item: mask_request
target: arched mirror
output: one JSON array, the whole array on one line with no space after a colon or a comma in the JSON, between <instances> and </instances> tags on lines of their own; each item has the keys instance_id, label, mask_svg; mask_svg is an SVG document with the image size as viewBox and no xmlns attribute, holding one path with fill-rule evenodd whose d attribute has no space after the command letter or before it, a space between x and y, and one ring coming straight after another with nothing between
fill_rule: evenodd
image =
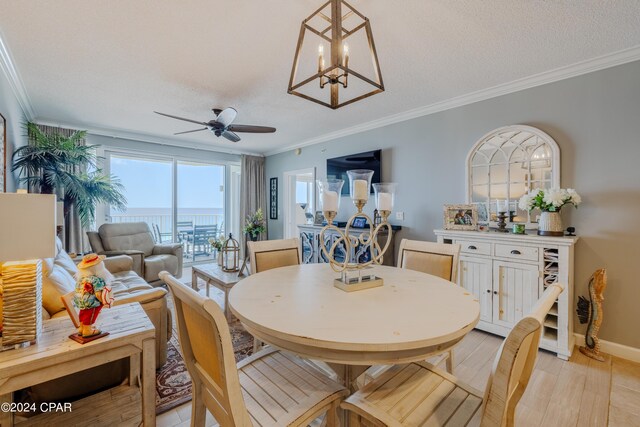
<instances>
[{"instance_id":1,"label":"arched mirror","mask_svg":"<svg viewBox=\"0 0 640 427\"><path fill-rule=\"evenodd\" d=\"M479 223L496 222L497 203L507 204L508 208L509 222L524 223L535 226L537 212L522 211L518 207L518 202L521 196L536 188L549 188L560 187L560 153L557 143L546 133L536 128L522 125L514 125L495 129L484 136L474 145L467 158L468 189L468 202L477 204Z\"/></svg>"}]
</instances>

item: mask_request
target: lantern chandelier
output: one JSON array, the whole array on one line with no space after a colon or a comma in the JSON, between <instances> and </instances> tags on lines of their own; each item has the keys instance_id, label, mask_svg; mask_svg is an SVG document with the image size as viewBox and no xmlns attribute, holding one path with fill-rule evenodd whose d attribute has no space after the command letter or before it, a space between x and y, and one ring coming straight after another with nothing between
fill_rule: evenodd
<instances>
[{"instance_id":1,"label":"lantern chandelier","mask_svg":"<svg viewBox=\"0 0 640 427\"><path fill-rule=\"evenodd\" d=\"M343 0L329 0L302 22L287 93L295 95L330 108L336 109L384 91L384 87L370 23L367 18ZM362 38L364 34L373 66L373 77L369 78L349 67L349 39L357 35ZM305 37L308 36L318 43L317 58L317 69L316 73L299 81L296 79ZM355 93L347 92L346 96L340 93L341 89L343 93L347 90L350 77L359 79L364 84L358 85L360 90ZM302 92L303 88L308 89L316 80L320 90ZM328 55L325 56L325 43L329 45ZM324 94L328 84L330 93ZM322 100L322 95L330 100Z\"/></svg>"}]
</instances>

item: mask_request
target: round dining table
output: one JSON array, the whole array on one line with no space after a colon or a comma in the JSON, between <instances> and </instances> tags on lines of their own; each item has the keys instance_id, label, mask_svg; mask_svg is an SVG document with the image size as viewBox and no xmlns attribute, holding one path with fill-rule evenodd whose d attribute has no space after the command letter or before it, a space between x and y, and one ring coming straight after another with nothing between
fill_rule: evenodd
<instances>
[{"instance_id":1,"label":"round dining table","mask_svg":"<svg viewBox=\"0 0 640 427\"><path fill-rule=\"evenodd\" d=\"M334 281L339 275L327 264L304 264L273 269L251 275L235 284L230 293L229 300L231 311L254 337L277 348L294 353L304 358L324 361L334 370L345 386L354 391L356 378L372 365L397 364L422 360L450 349L463 338L478 323L480 310L478 300L465 289L439 277L415 271L386 266L374 266L371 271L384 280L383 286L350 292L346 292L333 286Z\"/></svg>"}]
</instances>

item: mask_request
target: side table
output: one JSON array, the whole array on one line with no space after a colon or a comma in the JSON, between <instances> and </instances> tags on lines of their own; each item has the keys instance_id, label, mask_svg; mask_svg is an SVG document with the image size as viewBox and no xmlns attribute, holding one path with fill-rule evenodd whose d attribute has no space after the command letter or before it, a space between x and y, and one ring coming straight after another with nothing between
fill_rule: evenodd
<instances>
[{"instance_id":1,"label":"side table","mask_svg":"<svg viewBox=\"0 0 640 427\"><path fill-rule=\"evenodd\" d=\"M209 297L210 289L211 285L219 289L224 292L224 312L227 319L229 322L231 320L232 314L230 313L228 300L229 292L233 286L239 281L238 272L224 272L221 267L214 263L192 266L192 280L191 284L193 289L198 291L197 279L199 278L205 281L206 287L205 292L207 297Z\"/></svg>"},{"instance_id":2,"label":"side table","mask_svg":"<svg viewBox=\"0 0 640 427\"><path fill-rule=\"evenodd\" d=\"M142 400L141 420L145 426L155 426L155 328L138 302L102 310L96 325L111 334L83 345L68 338L75 330L69 317L56 318L44 322L43 330L36 343L28 347L0 352L0 401L12 403L12 395L14 391L126 357L130 358L129 389L141 389ZM111 399L116 395L128 392L121 390L123 386L118 386L118 392L102 393L72 403L71 411L43 413L28 419L24 424L37 425L44 423L55 425L78 425L78 415L87 405L93 408L106 407L101 399ZM3 427L13 425L13 412L0 412L0 422ZM112 417L114 423L119 424L122 408L114 407ZM142 371L142 383L140 383L140 371Z\"/></svg>"}]
</instances>

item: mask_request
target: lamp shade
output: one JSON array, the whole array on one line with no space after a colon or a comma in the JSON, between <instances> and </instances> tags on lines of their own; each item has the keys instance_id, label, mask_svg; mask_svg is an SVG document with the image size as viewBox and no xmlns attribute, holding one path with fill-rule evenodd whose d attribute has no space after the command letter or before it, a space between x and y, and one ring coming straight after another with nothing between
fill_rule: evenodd
<instances>
[{"instance_id":1,"label":"lamp shade","mask_svg":"<svg viewBox=\"0 0 640 427\"><path fill-rule=\"evenodd\" d=\"M55 256L56 216L56 196L47 194L28 194L0 193L0 263L10 261L50 258Z\"/></svg>"}]
</instances>

